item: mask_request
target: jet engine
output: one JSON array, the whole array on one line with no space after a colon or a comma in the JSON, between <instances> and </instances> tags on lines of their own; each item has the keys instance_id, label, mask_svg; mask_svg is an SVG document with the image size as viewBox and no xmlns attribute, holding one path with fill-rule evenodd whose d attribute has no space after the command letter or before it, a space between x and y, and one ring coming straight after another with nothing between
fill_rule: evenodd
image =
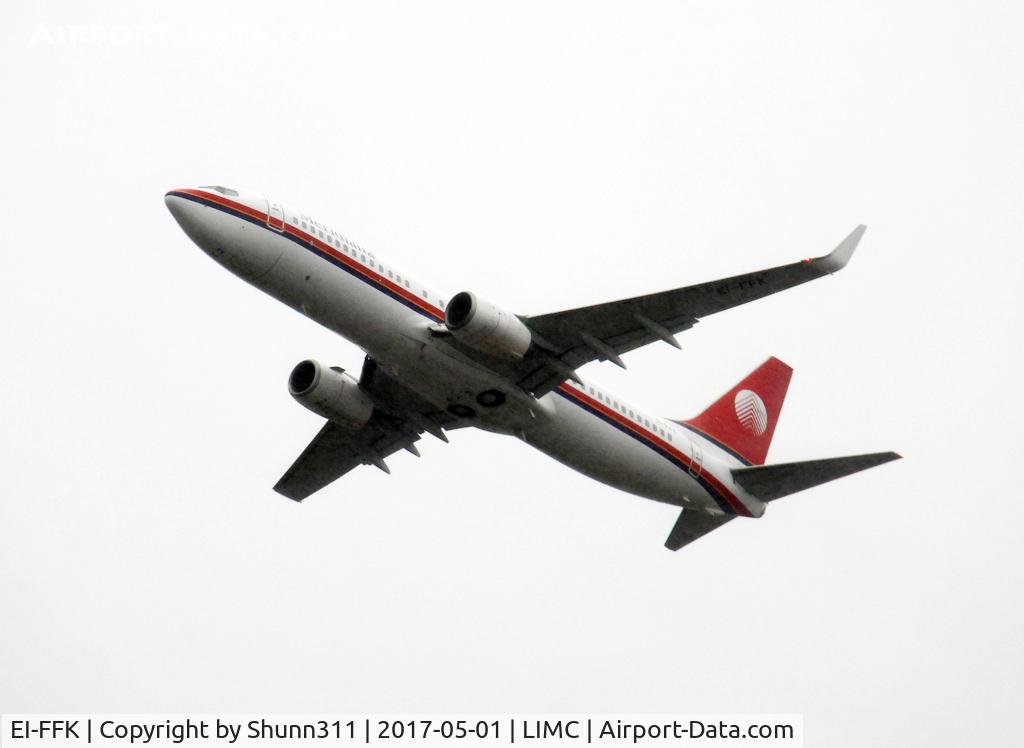
<instances>
[{"instance_id":1,"label":"jet engine","mask_svg":"<svg viewBox=\"0 0 1024 748\"><path fill-rule=\"evenodd\" d=\"M517 316L502 309L470 292L463 291L452 297L445 310L445 322L447 327L456 338L472 348L497 357L517 359L522 358L530 347L532 336L530 331Z\"/></svg>"},{"instance_id":2,"label":"jet engine","mask_svg":"<svg viewBox=\"0 0 1024 748\"><path fill-rule=\"evenodd\" d=\"M304 360L295 366L288 379L288 390L295 400L308 409L319 415L337 423L354 428L362 427L370 420L374 406L372 399L359 385L358 381L339 367L324 367L315 360Z\"/></svg>"}]
</instances>

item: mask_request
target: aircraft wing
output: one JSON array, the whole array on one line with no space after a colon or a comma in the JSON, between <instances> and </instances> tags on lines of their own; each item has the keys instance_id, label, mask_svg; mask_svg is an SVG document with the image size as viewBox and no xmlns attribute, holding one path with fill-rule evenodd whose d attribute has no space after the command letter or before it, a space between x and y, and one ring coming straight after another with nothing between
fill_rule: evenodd
<instances>
[{"instance_id":1,"label":"aircraft wing","mask_svg":"<svg viewBox=\"0 0 1024 748\"><path fill-rule=\"evenodd\" d=\"M359 384L374 398L375 408L370 421L356 430L328 420L307 447L273 488L276 492L296 501L301 501L360 465L373 465L390 474L385 458L402 449L420 456L414 444L425 431L445 441L444 429L459 428L458 420L424 400L394 379L367 356Z\"/></svg>"},{"instance_id":2,"label":"aircraft wing","mask_svg":"<svg viewBox=\"0 0 1024 748\"><path fill-rule=\"evenodd\" d=\"M575 369L592 360L610 360L624 367L619 355L655 341L662 340L678 347L674 334L690 328L701 318L775 293L835 272L846 266L866 228L861 224L829 254L781 266L700 284L632 298L522 319L531 330L537 347L524 358L516 381L521 387L539 396L555 388L561 382L573 377Z\"/></svg>"},{"instance_id":3,"label":"aircraft wing","mask_svg":"<svg viewBox=\"0 0 1024 748\"><path fill-rule=\"evenodd\" d=\"M358 431L350 431L335 422L327 421L312 441L274 487L275 491L296 501L301 501L361 464L374 464L389 472L383 458L408 445L412 445L419 438L418 434L405 434L378 428L371 422Z\"/></svg>"}]
</instances>

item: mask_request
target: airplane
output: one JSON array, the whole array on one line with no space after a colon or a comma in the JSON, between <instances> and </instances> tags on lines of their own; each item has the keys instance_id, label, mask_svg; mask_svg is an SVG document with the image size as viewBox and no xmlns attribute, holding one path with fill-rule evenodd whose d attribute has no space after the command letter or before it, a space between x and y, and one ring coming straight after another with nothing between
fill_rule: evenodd
<instances>
[{"instance_id":1,"label":"airplane","mask_svg":"<svg viewBox=\"0 0 1024 748\"><path fill-rule=\"evenodd\" d=\"M680 348L675 336L705 317L841 270L848 263L866 228L859 225L829 254L746 274L642 296L536 316L519 316L468 290L449 295L424 284L308 214L258 192L218 185L176 189L166 192L165 205L193 243L235 275L359 346L366 353L359 376L309 358L294 366L287 389L297 402L325 419L322 428L273 488L298 503L362 464L391 473L385 459L403 449L419 457L416 441L425 433L447 442L447 431L471 426L516 437L581 473L634 495L680 507L680 514L664 545L675 551L738 517L760 517L775 499L900 458L893 451L779 464L765 464L793 369L771 357L694 418L682 420L659 417L584 379L577 370L590 361L609 361L625 369L622 354L656 341Z\"/></svg>"}]
</instances>

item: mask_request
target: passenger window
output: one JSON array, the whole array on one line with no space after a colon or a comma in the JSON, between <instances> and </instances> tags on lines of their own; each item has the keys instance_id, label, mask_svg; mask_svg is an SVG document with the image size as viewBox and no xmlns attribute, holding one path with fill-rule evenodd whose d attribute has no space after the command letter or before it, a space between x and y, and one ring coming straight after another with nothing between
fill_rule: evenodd
<instances>
[{"instance_id":1,"label":"passenger window","mask_svg":"<svg viewBox=\"0 0 1024 748\"><path fill-rule=\"evenodd\" d=\"M387 272L387 274L389 278L393 278L393 275L391 270L389 269Z\"/></svg>"}]
</instances>

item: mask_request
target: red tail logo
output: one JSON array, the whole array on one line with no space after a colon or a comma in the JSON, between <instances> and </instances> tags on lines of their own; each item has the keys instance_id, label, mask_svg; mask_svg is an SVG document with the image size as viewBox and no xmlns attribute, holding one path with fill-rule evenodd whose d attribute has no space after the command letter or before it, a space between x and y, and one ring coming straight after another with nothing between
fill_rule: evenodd
<instances>
[{"instance_id":1,"label":"red tail logo","mask_svg":"<svg viewBox=\"0 0 1024 748\"><path fill-rule=\"evenodd\" d=\"M774 357L769 359L698 416L684 423L702 432L750 464L764 464L793 371L787 364Z\"/></svg>"}]
</instances>

